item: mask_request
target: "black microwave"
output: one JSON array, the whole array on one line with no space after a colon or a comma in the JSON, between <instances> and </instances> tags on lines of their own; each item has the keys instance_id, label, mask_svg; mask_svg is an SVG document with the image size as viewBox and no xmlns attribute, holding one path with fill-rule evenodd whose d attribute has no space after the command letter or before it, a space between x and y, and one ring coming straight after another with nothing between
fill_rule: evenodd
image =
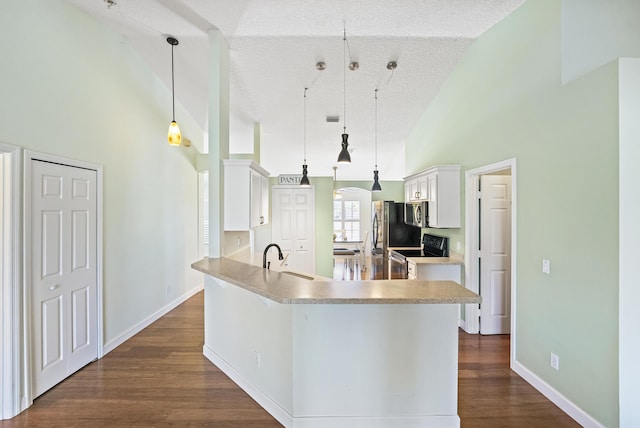
<instances>
[{"instance_id":1,"label":"black microwave","mask_svg":"<svg viewBox=\"0 0 640 428\"><path fill-rule=\"evenodd\" d=\"M422 201L418 202L405 202L405 211L404 220L406 224L420 227L425 228L429 226L428 217L428 201Z\"/></svg>"}]
</instances>

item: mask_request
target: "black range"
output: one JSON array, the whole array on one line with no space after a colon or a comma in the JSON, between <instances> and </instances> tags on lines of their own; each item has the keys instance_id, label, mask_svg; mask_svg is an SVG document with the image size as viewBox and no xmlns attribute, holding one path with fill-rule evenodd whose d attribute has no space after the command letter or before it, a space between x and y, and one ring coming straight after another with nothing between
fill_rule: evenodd
<instances>
[{"instance_id":1,"label":"black range","mask_svg":"<svg viewBox=\"0 0 640 428\"><path fill-rule=\"evenodd\" d=\"M389 279L407 279L408 275L408 267L406 257L448 257L449 253L448 248L448 238L435 235L424 234L422 240L423 245L422 249L405 249L391 250L389 253Z\"/></svg>"}]
</instances>

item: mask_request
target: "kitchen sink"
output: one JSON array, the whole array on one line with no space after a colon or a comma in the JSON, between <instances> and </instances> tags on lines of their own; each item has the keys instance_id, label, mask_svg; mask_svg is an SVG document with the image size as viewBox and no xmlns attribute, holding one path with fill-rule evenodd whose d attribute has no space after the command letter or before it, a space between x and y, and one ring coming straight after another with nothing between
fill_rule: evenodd
<instances>
[{"instance_id":1,"label":"kitchen sink","mask_svg":"<svg viewBox=\"0 0 640 428\"><path fill-rule=\"evenodd\" d=\"M311 281L315 279L314 277L302 274L296 272L288 271L281 271L281 273L291 275L302 279Z\"/></svg>"}]
</instances>

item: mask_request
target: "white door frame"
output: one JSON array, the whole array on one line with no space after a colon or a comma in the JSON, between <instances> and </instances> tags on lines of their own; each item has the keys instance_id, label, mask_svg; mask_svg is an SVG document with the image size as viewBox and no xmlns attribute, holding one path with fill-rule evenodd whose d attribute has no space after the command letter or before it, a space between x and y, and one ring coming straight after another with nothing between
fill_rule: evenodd
<instances>
[{"instance_id":1,"label":"white door frame","mask_svg":"<svg viewBox=\"0 0 640 428\"><path fill-rule=\"evenodd\" d=\"M0 279L0 420L12 418L21 411L21 364L22 345L21 338L21 309L22 305L21 284L21 194L21 148L14 146L0 143L0 153L2 153L2 200L0 204L2 211L2 222L0 222L2 241L1 261L2 265L2 277Z\"/></svg>"},{"instance_id":2,"label":"white door frame","mask_svg":"<svg viewBox=\"0 0 640 428\"><path fill-rule=\"evenodd\" d=\"M103 289L102 285L103 271L102 254L103 232L103 169L101 165L81 161L53 155L24 150L24 214L23 225L31 225L31 192L32 188L31 177L31 169L32 161L37 160L96 171L97 177L97 250L96 254L97 260L97 337L97 354L98 360L104 356L103 319ZM31 260L27 255L31 253L31 231L29 227L24 227L24 246L23 256L25 260L23 274L24 278L23 287L24 302L23 307L23 313L25 352L23 357L25 385L26 408L33 403L32 379L32 361L30 357L32 349L31 336L31 294L29 285L31 281Z\"/></svg>"},{"instance_id":3,"label":"white door frame","mask_svg":"<svg viewBox=\"0 0 640 428\"><path fill-rule=\"evenodd\" d=\"M516 328L516 270L517 248L516 243L517 239L516 232L517 227L516 170L516 158L506 160L465 171L465 284L466 288L479 294L479 274L477 264L474 262L478 244L477 240L479 224L478 219L477 195L478 189L478 180L480 176L507 169L511 169L511 199L512 203L511 216L511 321L510 360L512 365L515 360ZM465 331L476 335L479 331L479 310L477 305L467 304L465 308Z\"/></svg>"}]
</instances>

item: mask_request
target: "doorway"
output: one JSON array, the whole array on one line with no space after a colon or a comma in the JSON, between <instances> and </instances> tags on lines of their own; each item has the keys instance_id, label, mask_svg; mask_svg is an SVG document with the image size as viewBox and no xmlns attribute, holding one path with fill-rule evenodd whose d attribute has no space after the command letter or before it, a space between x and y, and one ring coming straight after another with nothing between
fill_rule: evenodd
<instances>
[{"instance_id":1,"label":"doorway","mask_svg":"<svg viewBox=\"0 0 640 428\"><path fill-rule=\"evenodd\" d=\"M24 289L25 373L28 404L36 397L88 363L103 355L102 319L102 167L94 164L25 151L24 218L25 271Z\"/></svg>"},{"instance_id":2,"label":"doorway","mask_svg":"<svg viewBox=\"0 0 640 428\"><path fill-rule=\"evenodd\" d=\"M333 278L343 280L355 280L368 279L370 261L372 233L372 194L370 190L357 187L345 187L334 190L333 207Z\"/></svg>"},{"instance_id":3,"label":"doorway","mask_svg":"<svg viewBox=\"0 0 640 428\"><path fill-rule=\"evenodd\" d=\"M481 332L481 324L507 320L507 333L511 333L511 361L515 359L516 291L516 167L516 159L511 159L466 171L465 214L465 239L466 243L465 254L466 277L465 282L467 288L483 296L484 308L474 305L465 305L465 319L462 328L468 333L477 334ZM484 176L484 183L491 187L492 180L497 182L495 188L500 190L505 201L501 202L509 205L496 210L493 214L488 211L491 202L482 198L481 189ZM487 223L497 223L495 227L505 227L509 235L506 239L506 244L498 239L495 244L491 244L491 233L487 227ZM485 263L492 252L499 253L506 253L502 260L493 259L492 264L496 267L492 276L490 265L482 262L482 257L486 255ZM481 249L492 245L500 251L486 250L481 254ZM495 296L491 296L491 288L500 292ZM505 308L507 313L502 313L494 308ZM482 210L485 214L485 224L483 229ZM496 181L491 177L500 177ZM481 209L485 202L485 210Z\"/></svg>"}]
</instances>

